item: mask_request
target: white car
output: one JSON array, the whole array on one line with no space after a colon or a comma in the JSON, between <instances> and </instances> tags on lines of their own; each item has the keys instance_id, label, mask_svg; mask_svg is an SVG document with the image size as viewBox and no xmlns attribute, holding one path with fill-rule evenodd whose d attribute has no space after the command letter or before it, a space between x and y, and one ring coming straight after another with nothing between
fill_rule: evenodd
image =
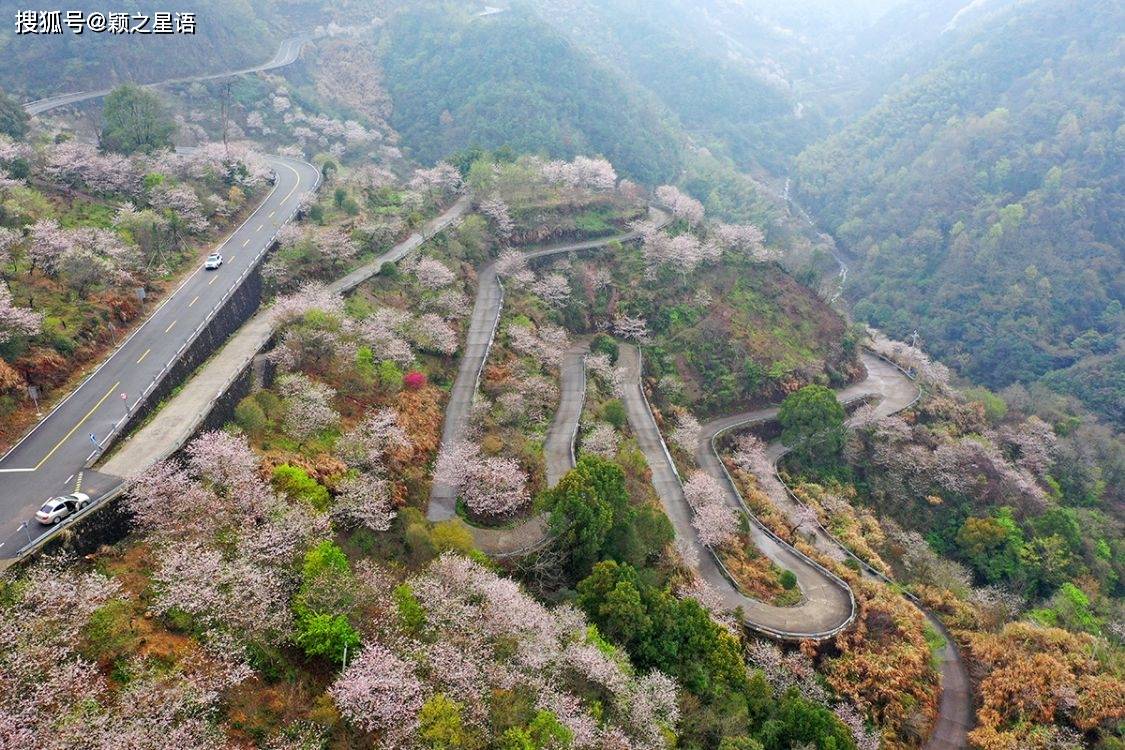
<instances>
[{"instance_id":1,"label":"white car","mask_svg":"<svg viewBox=\"0 0 1125 750\"><path fill-rule=\"evenodd\" d=\"M36 518L41 524L48 525L56 524L71 515L86 507L91 502L88 494L76 492L71 494L50 499L36 512Z\"/></svg>"},{"instance_id":2,"label":"white car","mask_svg":"<svg viewBox=\"0 0 1125 750\"><path fill-rule=\"evenodd\" d=\"M223 258L221 253L216 252L210 254L207 258L204 265L205 269L210 270L218 269L223 264Z\"/></svg>"}]
</instances>

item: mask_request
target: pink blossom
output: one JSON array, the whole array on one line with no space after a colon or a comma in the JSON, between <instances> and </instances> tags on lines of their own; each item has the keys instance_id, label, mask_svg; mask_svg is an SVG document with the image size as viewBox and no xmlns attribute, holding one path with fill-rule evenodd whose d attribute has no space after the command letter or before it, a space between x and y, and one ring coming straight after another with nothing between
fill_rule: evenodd
<instances>
[{"instance_id":1,"label":"pink blossom","mask_svg":"<svg viewBox=\"0 0 1125 750\"><path fill-rule=\"evenodd\" d=\"M618 315L613 322L613 329L615 334L620 337L642 343L647 340L649 335L646 321L643 318L626 315Z\"/></svg>"},{"instance_id":2,"label":"pink blossom","mask_svg":"<svg viewBox=\"0 0 1125 750\"><path fill-rule=\"evenodd\" d=\"M341 482L332 514L348 523L361 525L373 531L381 532L389 529L396 514L391 495L390 484L386 479L368 473L349 478Z\"/></svg>"},{"instance_id":3,"label":"pink blossom","mask_svg":"<svg viewBox=\"0 0 1125 750\"><path fill-rule=\"evenodd\" d=\"M739 514L727 503L726 494L721 485L706 472L696 471L684 485L684 496L693 510L692 522L702 543L708 546L717 547L734 540L739 530Z\"/></svg>"},{"instance_id":4,"label":"pink blossom","mask_svg":"<svg viewBox=\"0 0 1125 750\"><path fill-rule=\"evenodd\" d=\"M381 467L388 451L408 449L410 445L407 435L401 425L396 410L385 408L372 412L342 437L337 446L340 456L351 465L371 470Z\"/></svg>"},{"instance_id":5,"label":"pink blossom","mask_svg":"<svg viewBox=\"0 0 1125 750\"><path fill-rule=\"evenodd\" d=\"M701 426L697 419L688 412L683 412L679 418L676 427L672 432L670 438L673 443L690 455L694 455L701 433Z\"/></svg>"},{"instance_id":6,"label":"pink blossom","mask_svg":"<svg viewBox=\"0 0 1125 750\"><path fill-rule=\"evenodd\" d=\"M704 206L698 201L682 192L674 186L665 185L656 188L656 198L671 210L674 216L685 221L688 225L693 226L698 224L704 219Z\"/></svg>"},{"instance_id":7,"label":"pink blossom","mask_svg":"<svg viewBox=\"0 0 1125 750\"><path fill-rule=\"evenodd\" d=\"M443 319L439 315L432 313L425 313L412 322L409 328L410 337L413 343L421 350L439 353L447 356L452 354L458 349L458 339L457 332Z\"/></svg>"},{"instance_id":8,"label":"pink blossom","mask_svg":"<svg viewBox=\"0 0 1125 750\"><path fill-rule=\"evenodd\" d=\"M513 234L515 225L510 216L508 205L498 196L493 196L481 202L480 207L481 212L488 218L497 237L502 242L506 242Z\"/></svg>"},{"instance_id":9,"label":"pink blossom","mask_svg":"<svg viewBox=\"0 0 1125 750\"><path fill-rule=\"evenodd\" d=\"M380 643L369 643L329 688L329 693L345 717L366 731L380 733L382 747L396 747L412 735L417 729L417 715L425 700L425 691L412 666Z\"/></svg>"},{"instance_id":10,"label":"pink blossom","mask_svg":"<svg viewBox=\"0 0 1125 750\"><path fill-rule=\"evenodd\" d=\"M294 293L277 299L268 310L276 326L302 317L311 310L319 310L335 315L342 315L344 311L343 301L339 294L330 291L327 286L320 282L313 281L307 283Z\"/></svg>"},{"instance_id":11,"label":"pink blossom","mask_svg":"<svg viewBox=\"0 0 1125 750\"><path fill-rule=\"evenodd\" d=\"M328 263L335 267L340 267L345 265L356 257L358 250L357 246L353 243L349 234L337 228L329 228L318 233L316 237L316 243L321 254Z\"/></svg>"},{"instance_id":12,"label":"pink blossom","mask_svg":"<svg viewBox=\"0 0 1125 750\"><path fill-rule=\"evenodd\" d=\"M381 308L360 322L357 327L357 334L365 343L369 345L380 359L392 361L402 366L407 366L414 362L414 353L410 345L402 336L412 321L412 317L409 313L391 308Z\"/></svg>"},{"instance_id":13,"label":"pink blossom","mask_svg":"<svg viewBox=\"0 0 1125 750\"><path fill-rule=\"evenodd\" d=\"M422 302L426 309L435 311L447 320L459 320L468 315L470 309L467 297L460 291L453 289L446 289L434 297Z\"/></svg>"},{"instance_id":14,"label":"pink blossom","mask_svg":"<svg viewBox=\"0 0 1125 750\"><path fill-rule=\"evenodd\" d=\"M454 281L455 275L443 263L431 258L422 258L415 265L413 270L420 284L427 289L436 290L449 285Z\"/></svg>"},{"instance_id":15,"label":"pink blossom","mask_svg":"<svg viewBox=\"0 0 1125 750\"><path fill-rule=\"evenodd\" d=\"M878 750L881 746L881 740L878 732L867 727L862 717L851 704L840 703L833 707L833 711L840 720L851 732L856 742L857 750Z\"/></svg>"},{"instance_id":16,"label":"pink blossom","mask_svg":"<svg viewBox=\"0 0 1125 750\"><path fill-rule=\"evenodd\" d=\"M531 285L531 292L542 299L549 307L556 308L565 306L571 295L571 290L569 282L566 277L558 273L549 273L539 281Z\"/></svg>"},{"instance_id":17,"label":"pink blossom","mask_svg":"<svg viewBox=\"0 0 1125 750\"><path fill-rule=\"evenodd\" d=\"M287 637L290 628L289 601L293 586L280 574L241 557L226 557L216 549L194 541L185 541L168 546L161 555L159 568L153 575L153 583L156 594L154 609L161 613L176 610L191 614L203 628L225 631L229 635L241 638L262 638L271 642L280 642Z\"/></svg>"},{"instance_id":18,"label":"pink blossom","mask_svg":"<svg viewBox=\"0 0 1125 750\"><path fill-rule=\"evenodd\" d=\"M300 373L285 374L277 380L277 389L283 398L286 409L285 426L287 433L298 440L306 440L338 424L340 416L331 405L336 395L335 390L325 384L315 381Z\"/></svg>"},{"instance_id":19,"label":"pink blossom","mask_svg":"<svg viewBox=\"0 0 1125 750\"><path fill-rule=\"evenodd\" d=\"M14 305L10 291L6 283L0 280L0 345L17 336L32 336L40 331L42 323L42 315L27 308L19 307Z\"/></svg>"},{"instance_id":20,"label":"pink blossom","mask_svg":"<svg viewBox=\"0 0 1125 750\"><path fill-rule=\"evenodd\" d=\"M607 423L598 423L586 433L581 442L581 451L586 453L612 459L617 453L619 440L615 428Z\"/></svg>"},{"instance_id":21,"label":"pink blossom","mask_svg":"<svg viewBox=\"0 0 1125 750\"><path fill-rule=\"evenodd\" d=\"M185 185L176 186L172 187L161 185L151 191L150 202L155 209L169 213L179 219L191 234L201 234L207 230L208 224L202 205L194 190Z\"/></svg>"},{"instance_id":22,"label":"pink blossom","mask_svg":"<svg viewBox=\"0 0 1125 750\"><path fill-rule=\"evenodd\" d=\"M419 169L415 171L409 184L410 189L424 194L434 192L445 199L457 193L462 185L461 175L456 168L445 162L441 162L431 169Z\"/></svg>"},{"instance_id":23,"label":"pink blossom","mask_svg":"<svg viewBox=\"0 0 1125 750\"><path fill-rule=\"evenodd\" d=\"M469 509L480 516L494 517L507 515L520 509L531 500L527 488L527 477L515 460L510 458L491 456L473 463L469 468L469 476L460 493Z\"/></svg>"},{"instance_id":24,"label":"pink blossom","mask_svg":"<svg viewBox=\"0 0 1125 750\"><path fill-rule=\"evenodd\" d=\"M714 230L718 240L727 248L735 252L741 253L759 262L768 258L764 245L765 235L759 227L751 224L736 225L732 224L721 224Z\"/></svg>"}]
</instances>

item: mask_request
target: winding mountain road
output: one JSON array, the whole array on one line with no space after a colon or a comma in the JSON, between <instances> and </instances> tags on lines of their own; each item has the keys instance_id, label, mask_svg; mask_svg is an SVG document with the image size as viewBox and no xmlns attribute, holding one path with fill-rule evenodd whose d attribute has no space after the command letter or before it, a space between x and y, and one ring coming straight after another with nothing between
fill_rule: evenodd
<instances>
[{"instance_id":1,"label":"winding mountain road","mask_svg":"<svg viewBox=\"0 0 1125 750\"><path fill-rule=\"evenodd\" d=\"M915 599L910 597L923 613L930 625L945 638L945 643L935 654L941 676L941 695L937 719L924 748L928 750L958 750L967 746L967 733L973 724L971 686L960 652L947 628ZM866 378L837 392L838 399L845 403L866 398L874 400L874 417L879 418L891 415L911 406L919 396L918 387L895 366L867 351L860 356L867 372ZM703 426L695 455L698 464L718 481L727 491L728 501L745 509L740 495L728 476L715 447L717 439L726 433L776 419L779 408L773 407L733 415L715 420ZM837 556L841 551L859 561L861 573L866 577L892 584L888 578L857 558L825 529L818 524L806 536L821 552ZM769 493L772 504L791 517L798 509L798 502L784 488ZM767 445L766 456L774 467L787 450L778 439ZM761 526L746 509L753 522L752 529L762 530ZM785 567L790 566L774 559ZM727 581L727 588L734 587Z\"/></svg>"},{"instance_id":2,"label":"winding mountain road","mask_svg":"<svg viewBox=\"0 0 1125 750\"><path fill-rule=\"evenodd\" d=\"M482 370L496 333L503 304L503 285L495 269L496 261L489 261L478 270L478 288L470 320L470 325L457 374L446 409L441 440L442 447L451 445L464 438L469 414ZM641 236L636 231L613 236L551 246L528 251L523 254L526 259L533 260L549 256L600 249L614 243L623 243L637 240ZM451 485L434 481L426 517L432 521L448 520L456 516L456 491ZM655 209L651 209L660 224L666 222L667 216Z\"/></svg>"},{"instance_id":3,"label":"winding mountain road","mask_svg":"<svg viewBox=\"0 0 1125 750\"><path fill-rule=\"evenodd\" d=\"M315 166L293 158L266 156L275 177L275 184L255 211L215 249L224 255L224 265L214 272L197 268L71 393L0 459L0 560L10 558L51 529L35 522L34 513L48 497L80 490L90 495L95 502L122 482L120 477L87 469L125 420L138 406L266 252L280 228L295 215L302 201L318 187L321 173ZM148 85L207 80L282 67L296 61L307 38L286 39L270 61L250 68L171 80ZM103 96L109 89L60 95L26 104L25 110L34 115L63 106Z\"/></svg>"},{"instance_id":4,"label":"winding mountain road","mask_svg":"<svg viewBox=\"0 0 1125 750\"><path fill-rule=\"evenodd\" d=\"M795 573L803 596L799 603L790 607L778 607L743 595L727 578L710 548L700 542L691 521L692 512L684 494L681 480L654 419L641 383L641 354L635 346L622 344L617 365L624 368L622 399L631 428L648 462L657 493L678 539L691 547L698 562L698 574L719 593L729 610L741 609L747 626L770 637L787 640L826 640L850 625L855 616L855 601L847 584L790 546L779 540L755 521L750 527L755 543L762 552L777 564ZM737 508L741 508L738 498L727 498Z\"/></svg>"},{"instance_id":5,"label":"winding mountain road","mask_svg":"<svg viewBox=\"0 0 1125 750\"><path fill-rule=\"evenodd\" d=\"M545 437L544 450L548 487L554 487L564 475L576 465L575 446L580 418L585 404L587 384L584 359L589 351L589 339L582 339L571 345L564 353L560 363L560 396L557 410Z\"/></svg>"}]
</instances>

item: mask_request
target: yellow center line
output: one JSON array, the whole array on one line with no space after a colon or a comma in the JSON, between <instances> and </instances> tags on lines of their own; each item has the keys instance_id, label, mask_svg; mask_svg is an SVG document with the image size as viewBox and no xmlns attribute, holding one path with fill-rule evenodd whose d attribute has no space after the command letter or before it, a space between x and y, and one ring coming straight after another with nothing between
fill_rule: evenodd
<instances>
[{"instance_id":1,"label":"yellow center line","mask_svg":"<svg viewBox=\"0 0 1125 750\"><path fill-rule=\"evenodd\" d=\"M137 361L136 364L140 364L147 356L150 353L151 349L146 349L146 350L140 357Z\"/></svg>"},{"instance_id":2,"label":"yellow center line","mask_svg":"<svg viewBox=\"0 0 1125 750\"><path fill-rule=\"evenodd\" d=\"M120 385L120 380L112 386L109 389L103 396L82 418L47 454L33 469L37 470L44 465L59 448L71 437Z\"/></svg>"},{"instance_id":3,"label":"yellow center line","mask_svg":"<svg viewBox=\"0 0 1125 750\"><path fill-rule=\"evenodd\" d=\"M273 218L276 212L276 210L272 210L268 215L269 218Z\"/></svg>"},{"instance_id":4,"label":"yellow center line","mask_svg":"<svg viewBox=\"0 0 1125 750\"><path fill-rule=\"evenodd\" d=\"M233 263L236 259L236 255L234 255L232 254L229 259L229 262Z\"/></svg>"},{"instance_id":5,"label":"yellow center line","mask_svg":"<svg viewBox=\"0 0 1125 750\"><path fill-rule=\"evenodd\" d=\"M261 231L264 229L264 223L262 224L260 224L256 231L260 232Z\"/></svg>"},{"instance_id":6,"label":"yellow center line","mask_svg":"<svg viewBox=\"0 0 1125 750\"><path fill-rule=\"evenodd\" d=\"M209 285L213 284L218 277L219 276L211 276L213 277L209 280L208 285Z\"/></svg>"},{"instance_id":7,"label":"yellow center line","mask_svg":"<svg viewBox=\"0 0 1125 750\"><path fill-rule=\"evenodd\" d=\"M188 306L189 308L195 304L199 299L199 298L198 294L189 304Z\"/></svg>"},{"instance_id":8,"label":"yellow center line","mask_svg":"<svg viewBox=\"0 0 1125 750\"><path fill-rule=\"evenodd\" d=\"M242 244L242 247L246 247L249 244L250 240L248 237Z\"/></svg>"},{"instance_id":9,"label":"yellow center line","mask_svg":"<svg viewBox=\"0 0 1125 750\"><path fill-rule=\"evenodd\" d=\"M175 319L165 330L164 332L165 334L169 332L176 323Z\"/></svg>"}]
</instances>

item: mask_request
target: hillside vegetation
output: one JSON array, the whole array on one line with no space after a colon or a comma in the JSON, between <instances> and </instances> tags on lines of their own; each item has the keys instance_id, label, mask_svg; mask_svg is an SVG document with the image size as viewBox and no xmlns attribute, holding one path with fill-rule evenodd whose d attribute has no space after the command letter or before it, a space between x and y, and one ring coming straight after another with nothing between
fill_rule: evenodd
<instances>
[{"instance_id":1,"label":"hillside vegetation","mask_svg":"<svg viewBox=\"0 0 1125 750\"><path fill-rule=\"evenodd\" d=\"M214 72L259 64L271 58L284 34L273 21L279 3L267 0L184 0L172 8L155 7L110 8L91 0L77 0L65 8L86 13L132 10L151 14L156 11L195 12L196 34L146 35L74 34L15 36L11 4L5 3L5 21L0 37L0 78L6 87L24 99L37 99L57 93L104 87L123 82L148 82L197 73Z\"/></svg>"},{"instance_id":2,"label":"hillside vegetation","mask_svg":"<svg viewBox=\"0 0 1125 750\"><path fill-rule=\"evenodd\" d=\"M802 154L798 165L799 194L826 227L864 263L855 285L856 314L902 337L917 328L937 355L969 377L995 388L1040 379L1075 392L1091 407L1121 424L1121 386L1109 381L1121 369L1122 291L1121 55L1117 37L1123 19L1120 7L1110 2L1075 4L1045 0L1016 7L951 47L941 64L901 87L855 124Z\"/></svg>"},{"instance_id":3,"label":"hillside vegetation","mask_svg":"<svg viewBox=\"0 0 1125 750\"><path fill-rule=\"evenodd\" d=\"M517 151L545 152L552 156L570 158L579 153L602 153L627 175L650 183L675 176L679 162L675 133L663 123L660 111L628 88L617 76L590 60L560 35L528 15L514 11L479 20L459 16L443 7L413 8L395 16L387 25L387 52L384 63L387 88L395 103L392 123L414 156L430 163L466 146L509 147Z\"/></svg>"}]
</instances>

